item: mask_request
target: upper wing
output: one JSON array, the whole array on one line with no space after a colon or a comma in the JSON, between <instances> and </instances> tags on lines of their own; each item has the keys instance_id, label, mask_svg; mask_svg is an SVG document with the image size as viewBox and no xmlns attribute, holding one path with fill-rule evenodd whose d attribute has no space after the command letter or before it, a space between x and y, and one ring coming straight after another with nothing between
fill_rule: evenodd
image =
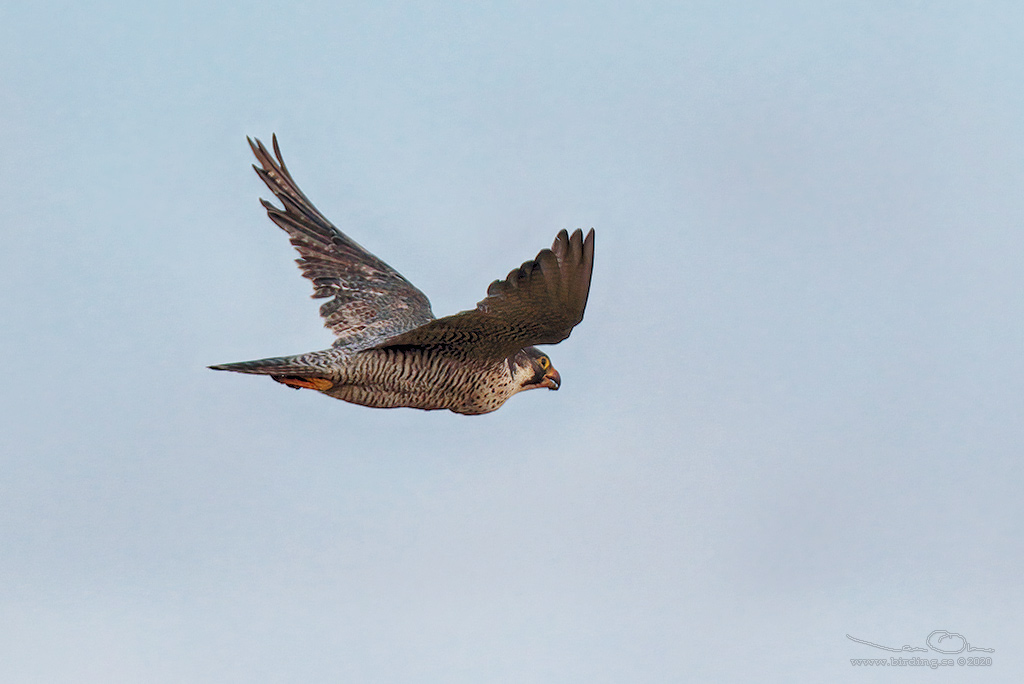
<instances>
[{"instance_id":1,"label":"upper wing","mask_svg":"<svg viewBox=\"0 0 1024 684\"><path fill-rule=\"evenodd\" d=\"M594 248L594 232L592 228L584 239L581 229L570 235L563 229L557 236L551 249L542 250L535 259L510 272L506 280L493 282L488 288L488 296L477 305L476 309L437 319L381 343L379 347L404 346L436 346L452 348L470 356L492 360L504 359L525 347L536 344L554 344L568 337L573 327L582 320L588 296L593 266Z\"/></svg>"},{"instance_id":2,"label":"upper wing","mask_svg":"<svg viewBox=\"0 0 1024 684\"><path fill-rule=\"evenodd\" d=\"M320 314L336 337L335 346L364 348L434 319L427 297L400 274L338 230L321 214L296 185L284 163L275 134L272 141L276 163L262 143L247 138L260 166L253 165L256 172L283 205L283 210L261 199L270 219L289 234L290 240L301 256L297 261L305 277L313 282L315 298L333 298L321 306Z\"/></svg>"}]
</instances>

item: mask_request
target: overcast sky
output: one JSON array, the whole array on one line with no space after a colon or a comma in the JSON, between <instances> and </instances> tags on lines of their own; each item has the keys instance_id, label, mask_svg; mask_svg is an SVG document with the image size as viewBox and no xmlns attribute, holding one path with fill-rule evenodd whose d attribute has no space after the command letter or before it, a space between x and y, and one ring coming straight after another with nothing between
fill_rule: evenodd
<instances>
[{"instance_id":1,"label":"overcast sky","mask_svg":"<svg viewBox=\"0 0 1024 684\"><path fill-rule=\"evenodd\" d=\"M1024 420L1024 11L1019 3L263 3L8 3L0 9L0 340L5 365L0 413L0 680L15 682L864 682L851 658L947 657L933 651L896 654L849 640L923 647L930 632L945 629L994 652L986 681L1024 681ZM331 345L285 235L266 218L245 137L276 134L295 179L329 219L424 290L438 316L473 307L490 283L549 244L560 228L596 228L596 263L586 320L550 352L563 389L521 394L490 416L363 408L252 376L209 372L206 365L309 351Z\"/></svg>"}]
</instances>

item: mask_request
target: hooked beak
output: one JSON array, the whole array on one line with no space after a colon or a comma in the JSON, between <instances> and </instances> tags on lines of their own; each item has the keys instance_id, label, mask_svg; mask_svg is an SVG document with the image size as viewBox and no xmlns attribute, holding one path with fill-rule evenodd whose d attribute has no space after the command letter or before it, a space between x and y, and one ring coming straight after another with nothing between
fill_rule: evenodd
<instances>
[{"instance_id":1,"label":"hooked beak","mask_svg":"<svg viewBox=\"0 0 1024 684\"><path fill-rule=\"evenodd\" d=\"M552 390L558 390L561 382L560 375L552 365L545 374L542 380L539 384L542 387L546 387Z\"/></svg>"}]
</instances>

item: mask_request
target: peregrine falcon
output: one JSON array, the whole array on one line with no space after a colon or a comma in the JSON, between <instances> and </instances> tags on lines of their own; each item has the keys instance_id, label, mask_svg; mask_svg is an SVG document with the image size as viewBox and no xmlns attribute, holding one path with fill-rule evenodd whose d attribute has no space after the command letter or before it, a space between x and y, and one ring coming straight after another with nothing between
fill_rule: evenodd
<instances>
[{"instance_id":1,"label":"peregrine falcon","mask_svg":"<svg viewBox=\"0 0 1024 684\"><path fill-rule=\"evenodd\" d=\"M252 167L284 207L260 200L272 221L285 231L301 257L296 261L315 289L312 297L329 299L319 309L326 326L336 337L331 348L304 354L211 366L212 369L264 375L290 387L312 389L338 399L371 407L410 407L428 410L447 409L460 414L484 414L498 409L511 396L525 390L540 388L558 389L562 380L547 355L531 345L559 343L582 320L590 287L594 253L594 231L559 232L552 246L488 286L487 295L474 309L436 319L426 296L396 271L341 232L317 210L295 183L285 164L274 135L274 159L260 140L248 141L259 164Z\"/></svg>"}]
</instances>

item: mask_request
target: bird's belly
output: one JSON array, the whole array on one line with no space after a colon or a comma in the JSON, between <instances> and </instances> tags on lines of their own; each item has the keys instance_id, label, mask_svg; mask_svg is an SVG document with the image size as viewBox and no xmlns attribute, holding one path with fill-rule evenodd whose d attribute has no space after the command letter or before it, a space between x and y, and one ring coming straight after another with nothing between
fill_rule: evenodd
<instances>
[{"instance_id":1,"label":"bird's belly","mask_svg":"<svg viewBox=\"0 0 1024 684\"><path fill-rule=\"evenodd\" d=\"M365 354L366 358L356 359L358 368L343 375L335 386L324 392L330 396L360 405L379 408L407 407L428 410L446 409L465 414L480 414L498 409L510 395L500 383L501 371L508 375L503 363L496 366L475 364L439 355L429 355L420 351L372 350Z\"/></svg>"}]
</instances>

